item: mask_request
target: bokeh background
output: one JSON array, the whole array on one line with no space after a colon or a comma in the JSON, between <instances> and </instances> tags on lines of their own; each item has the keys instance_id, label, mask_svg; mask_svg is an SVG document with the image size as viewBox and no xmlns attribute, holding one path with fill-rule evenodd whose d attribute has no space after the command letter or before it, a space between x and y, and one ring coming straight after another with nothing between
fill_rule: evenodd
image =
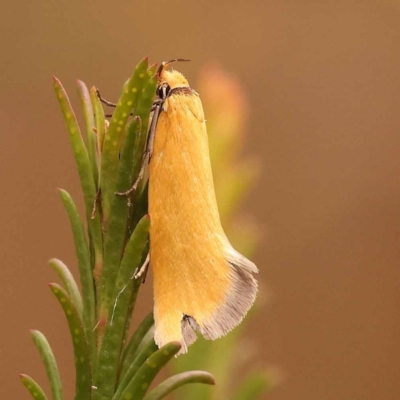
<instances>
[{"instance_id":1,"label":"bokeh background","mask_svg":"<svg viewBox=\"0 0 400 400\"><path fill-rule=\"evenodd\" d=\"M52 256L61 258L76 271L72 239L55 187L64 187L78 199L81 192L64 125L52 90L51 77L56 74L73 94L75 77L99 86L109 99L117 98L121 86L139 60L148 54L154 63L180 56L193 61L180 67L194 86L203 65L215 61L238 77L249 99L250 109L242 155L261 159L262 175L243 207L259 225L262 243L254 259L261 269L260 278L269 293L269 301L251 324L247 336L259 346L255 363L279 368L283 381L266 399L277 400L398 399L400 391L400 267L400 3L396 1L227 0L89 1L4 1L1 14L0 113L0 242L1 262L0 399L29 399L28 394L19 382L18 372L30 372L42 383L46 377L28 333L29 328L41 329L52 343L65 381L74 379L68 334L61 310L45 285L56 278L45 262ZM148 284L143 293L143 308L151 309L151 288ZM66 392L72 396L72 385Z\"/></svg>"}]
</instances>

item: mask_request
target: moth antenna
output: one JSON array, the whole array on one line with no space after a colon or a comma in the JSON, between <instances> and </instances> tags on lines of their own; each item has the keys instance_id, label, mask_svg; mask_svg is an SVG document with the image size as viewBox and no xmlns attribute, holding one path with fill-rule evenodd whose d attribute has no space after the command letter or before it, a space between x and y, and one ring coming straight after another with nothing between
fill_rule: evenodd
<instances>
[{"instance_id":1,"label":"moth antenna","mask_svg":"<svg viewBox=\"0 0 400 400\"><path fill-rule=\"evenodd\" d=\"M162 62L157 71L157 74L160 76L165 66L166 66L172 63L177 62L188 62L192 60L186 59L177 58L168 61Z\"/></svg>"}]
</instances>

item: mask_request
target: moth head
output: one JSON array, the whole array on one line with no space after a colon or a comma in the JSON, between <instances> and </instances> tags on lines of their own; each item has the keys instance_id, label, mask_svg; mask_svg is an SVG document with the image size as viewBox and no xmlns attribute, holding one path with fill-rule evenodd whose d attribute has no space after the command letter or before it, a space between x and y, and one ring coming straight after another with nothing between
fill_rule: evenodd
<instances>
[{"instance_id":1,"label":"moth head","mask_svg":"<svg viewBox=\"0 0 400 400\"><path fill-rule=\"evenodd\" d=\"M165 99L167 96L170 90L177 88L184 87L189 87L189 84L186 78L180 72L173 70L169 71L164 68L171 63L177 62L190 61L185 59L174 59L169 61L168 61L161 64L158 70L159 80L158 88L157 93L160 98Z\"/></svg>"}]
</instances>

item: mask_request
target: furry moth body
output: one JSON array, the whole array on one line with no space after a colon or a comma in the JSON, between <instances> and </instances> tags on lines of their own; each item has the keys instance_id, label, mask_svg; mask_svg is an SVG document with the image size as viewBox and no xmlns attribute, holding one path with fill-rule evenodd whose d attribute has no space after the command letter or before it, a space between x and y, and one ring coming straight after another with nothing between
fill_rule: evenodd
<instances>
[{"instance_id":1,"label":"furry moth body","mask_svg":"<svg viewBox=\"0 0 400 400\"><path fill-rule=\"evenodd\" d=\"M252 274L258 272L256 266L232 247L222 228L217 206L209 154L208 140L202 104L199 95L189 86L188 82L180 72L164 70L165 62L159 69L160 77L158 91L160 100L153 118L153 133L149 132L148 145L151 155L149 170L149 212L151 221L150 234L150 263L154 278L154 297L155 341L159 347L171 341L181 341L183 353L197 338L195 331L212 340L223 336L240 323L255 300L257 289L257 283Z\"/></svg>"}]
</instances>

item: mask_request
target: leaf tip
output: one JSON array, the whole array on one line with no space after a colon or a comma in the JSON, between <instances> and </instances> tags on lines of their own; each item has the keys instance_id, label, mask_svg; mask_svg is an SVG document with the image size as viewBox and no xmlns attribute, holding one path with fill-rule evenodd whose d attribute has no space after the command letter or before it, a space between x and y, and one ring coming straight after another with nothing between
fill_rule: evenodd
<instances>
[{"instance_id":1,"label":"leaf tip","mask_svg":"<svg viewBox=\"0 0 400 400\"><path fill-rule=\"evenodd\" d=\"M169 346L172 351L178 353L182 348L183 347L182 342L176 341L172 341L174 342L171 342L164 346Z\"/></svg>"},{"instance_id":2,"label":"leaf tip","mask_svg":"<svg viewBox=\"0 0 400 400\"><path fill-rule=\"evenodd\" d=\"M55 88L60 89L62 88L61 81L55 76L53 76L53 85Z\"/></svg>"},{"instance_id":3,"label":"leaf tip","mask_svg":"<svg viewBox=\"0 0 400 400\"><path fill-rule=\"evenodd\" d=\"M61 188L57 188L57 190L60 196L62 197L69 194L67 192L66 190Z\"/></svg>"},{"instance_id":4,"label":"leaf tip","mask_svg":"<svg viewBox=\"0 0 400 400\"><path fill-rule=\"evenodd\" d=\"M215 377L210 373L206 372L204 373L208 376L206 376L206 379L204 383L208 384L209 385L215 385L213 386L217 385Z\"/></svg>"}]
</instances>

